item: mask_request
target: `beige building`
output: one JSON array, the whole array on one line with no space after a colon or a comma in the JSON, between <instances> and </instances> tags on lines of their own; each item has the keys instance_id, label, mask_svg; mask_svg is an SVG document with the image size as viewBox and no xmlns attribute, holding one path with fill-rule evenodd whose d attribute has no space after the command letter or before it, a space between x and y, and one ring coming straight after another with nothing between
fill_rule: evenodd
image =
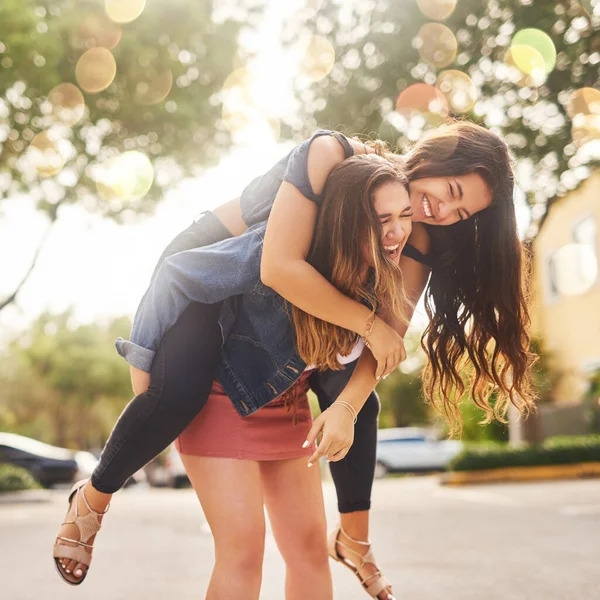
<instances>
[{"instance_id":1,"label":"beige building","mask_svg":"<svg viewBox=\"0 0 600 600\"><path fill-rule=\"evenodd\" d=\"M600 222L600 170L596 170L582 185L564 197L557 199L551 206L534 243L533 278L534 303L532 313L534 334L541 338L546 348L552 355L561 373L553 394L555 403L565 405L578 403L589 388L588 376L600 368L600 277L598 271L598 260L600 253L598 230Z\"/></svg>"}]
</instances>

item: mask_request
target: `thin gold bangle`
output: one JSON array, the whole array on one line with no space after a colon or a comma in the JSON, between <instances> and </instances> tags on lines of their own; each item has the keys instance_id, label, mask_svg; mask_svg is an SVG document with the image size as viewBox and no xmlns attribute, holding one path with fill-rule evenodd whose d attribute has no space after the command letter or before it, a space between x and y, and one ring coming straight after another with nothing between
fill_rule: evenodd
<instances>
[{"instance_id":1,"label":"thin gold bangle","mask_svg":"<svg viewBox=\"0 0 600 600\"><path fill-rule=\"evenodd\" d=\"M336 400L333 404L332 406L336 404L339 405L343 406L345 409L349 411L352 416L354 426L357 422L357 415L356 411L353 406L349 403L345 401L340 400Z\"/></svg>"}]
</instances>

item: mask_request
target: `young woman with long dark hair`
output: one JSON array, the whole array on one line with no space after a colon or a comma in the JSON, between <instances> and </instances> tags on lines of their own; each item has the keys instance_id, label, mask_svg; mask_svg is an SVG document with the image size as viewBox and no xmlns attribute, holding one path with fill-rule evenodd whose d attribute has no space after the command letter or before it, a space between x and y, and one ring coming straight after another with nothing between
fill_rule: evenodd
<instances>
[{"instance_id":1,"label":"young woman with long dark hair","mask_svg":"<svg viewBox=\"0 0 600 600\"><path fill-rule=\"evenodd\" d=\"M494 408L501 417L510 401L524 412L531 404L526 298L523 289L522 251L517 235L512 199L513 179L505 144L493 134L475 124L457 123L440 128L418 142L406 158L415 226L400 262L409 299L415 303L430 278L426 299L431 322L423 341L430 360L427 382L435 403L452 418L456 416L450 387L461 384L460 361L467 357L476 365L475 401L492 415L487 395L488 384L498 385L501 395ZM168 255L229 237L269 217L261 269L263 281L304 312L364 336L367 332L371 313L365 306L340 292L306 261L323 188L329 172L349 155L369 151L368 147L333 132L318 132L244 190L241 198L204 217L175 239L160 260L169 268ZM205 375L216 368L221 336L217 322L222 306L203 302L198 295L164 337L157 331L132 331L132 340L139 344L120 348L132 364L132 380L137 397L130 403L114 429L96 473L84 490L91 507L101 513L114 493L129 476L169 444L201 409L213 382ZM368 515L375 460L378 400L373 392L359 415L353 447L334 458L330 465L338 494L342 528L335 533L332 554L355 565L362 580L373 583L380 575L368 547ZM378 361L377 376L389 372L402 357L402 339L406 326L398 322L391 327L377 317L368 340ZM325 410L344 388L355 365L340 371L317 373L310 380ZM324 427L325 453L338 434L325 413L315 423ZM80 581L86 566L63 560L74 582ZM223 269L224 285L240 275ZM160 361L152 359L158 341ZM391 597L390 587L376 597ZM493 361L485 353L491 343ZM69 538L69 530L62 528L61 535ZM81 512L90 510L80 501ZM199 360L207 368L198 370Z\"/></svg>"}]
</instances>

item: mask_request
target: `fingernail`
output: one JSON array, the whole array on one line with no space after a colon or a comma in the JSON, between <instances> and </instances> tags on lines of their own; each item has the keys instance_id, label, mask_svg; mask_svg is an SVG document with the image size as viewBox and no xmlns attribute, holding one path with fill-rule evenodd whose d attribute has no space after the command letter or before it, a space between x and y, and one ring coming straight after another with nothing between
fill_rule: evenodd
<instances>
[{"instance_id":1,"label":"fingernail","mask_svg":"<svg viewBox=\"0 0 600 600\"><path fill-rule=\"evenodd\" d=\"M68 569L66 569L66 573L69 574L70 574L71 571Z\"/></svg>"},{"instance_id":2,"label":"fingernail","mask_svg":"<svg viewBox=\"0 0 600 600\"><path fill-rule=\"evenodd\" d=\"M309 462L308 465L309 468L313 466L313 463Z\"/></svg>"},{"instance_id":3,"label":"fingernail","mask_svg":"<svg viewBox=\"0 0 600 600\"><path fill-rule=\"evenodd\" d=\"M64 570L66 568L64 564L61 563L61 566Z\"/></svg>"},{"instance_id":4,"label":"fingernail","mask_svg":"<svg viewBox=\"0 0 600 600\"><path fill-rule=\"evenodd\" d=\"M78 577L80 577L82 575L82 571L83 570L79 569L73 573Z\"/></svg>"},{"instance_id":5,"label":"fingernail","mask_svg":"<svg viewBox=\"0 0 600 600\"><path fill-rule=\"evenodd\" d=\"M305 448L309 445L309 441L307 440L302 444L302 448Z\"/></svg>"}]
</instances>

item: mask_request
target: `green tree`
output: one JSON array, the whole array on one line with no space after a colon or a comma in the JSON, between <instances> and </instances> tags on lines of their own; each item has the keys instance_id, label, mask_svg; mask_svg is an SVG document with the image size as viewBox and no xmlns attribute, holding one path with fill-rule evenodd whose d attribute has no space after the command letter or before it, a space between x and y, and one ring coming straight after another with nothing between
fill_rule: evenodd
<instances>
[{"instance_id":1,"label":"green tree","mask_svg":"<svg viewBox=\"0 0 600 600\"><path fill-rule=\"evenodd\" d=\"M425 403L421 391L421 381L420 372L410 373L405 373L400 370L396 370L385 380L378 384L377 389L382 405L380 417L380 427L402 427L429 424L432 420L432 408Z\"/></svg>"},{"instance_id":2,"label":"green tree","mask_svg":"<svg viewBox=\"0 0 600 600\"><path fill-rule=\"evenodd\" d=\"M240 31L254 25L262 7L256 2L239 7L205 0L171 0L167 2L148 2L140 15L128 23L118 23L108 18L103 0L3 0L0 6L0 211L3 200L24 192L51 224L57 220L62 205L76 202L93 212L118 220L131 220L137 214L151 211L165 188L177 178L214 162L230 145L230 136L221 117L222 89L228 75L248 58L237 42ZM106 3L119 11L144 3L125 0ZM32 269L11 294L0 303L0 310L13 301ZM120 21L133 15L112 15Z\"/></svg>"},{"instance_id":3,"label":"green tree","mask_svg":"<svg viewBox=\"0 0 600 600\"><path fill-rule=\"evenodd\" d=\"M579 147L573 140L582 135L599 140L598 109L593 107L583 124L572 120L569 105L573 92L581 87L598 87L598 66L600 62L600 5L597 1L559 0L555 2L539 2L532 0L491 0L485 3L474 0L410 0L406 1L372 0L354 3L333 0L325 3L312 19L287 32L288 39L296 40L308 33L325 37L335 50L335 62L328 76L309 87L299 87L297 94L305 117L292 124L305 134L319 125L380 136L402 149L408 140L419 137L418 118L415 127L408 127L394 110L400 93L413 83L437 84L442 70L453 69L468 74L479 99L472 107L458 115L483 124L502 134L518 160L518 180L534 207L533 219L542 219L549 200L575 187L589 173L581 165L597 163L598 155L585 155L591 148L578 152ZM537 28L549 35L556 52L555 65L551 46L541 65L552 68L545 81L516 81L514 71L505 64L507 51L516 33L527 28ZM419 35L422 26L431 21L420 9L429 7L450 31L446 47L439 45L440 36ZM430 126L439 121L439 115L424 114L423 124ZM457 7L444 21L441 11L454 3ZM327 62L328 53L315 56L315 61ZM450 104L450 117L458 113ZM452 44L457 44L453 59Z\"/></svg>"},{"instance_id":4,"label":"green tree","mask_svg":"<svg viewBox=\"0 0 600 600\"><path fill-rule=\"evenodd\" d=\"M0 425L3 429L30 436L61 446L80 448L97 447L103 445L118 415L131 396L131 388L126 365L113 349L113 340L120 335L126 335L130 328L130 321L126 318L117 319L107 324L73 326L69 312L55 316L45 314L33 323L28 333L10 344L0 370Z\"/></svg>"}]
</instances>

